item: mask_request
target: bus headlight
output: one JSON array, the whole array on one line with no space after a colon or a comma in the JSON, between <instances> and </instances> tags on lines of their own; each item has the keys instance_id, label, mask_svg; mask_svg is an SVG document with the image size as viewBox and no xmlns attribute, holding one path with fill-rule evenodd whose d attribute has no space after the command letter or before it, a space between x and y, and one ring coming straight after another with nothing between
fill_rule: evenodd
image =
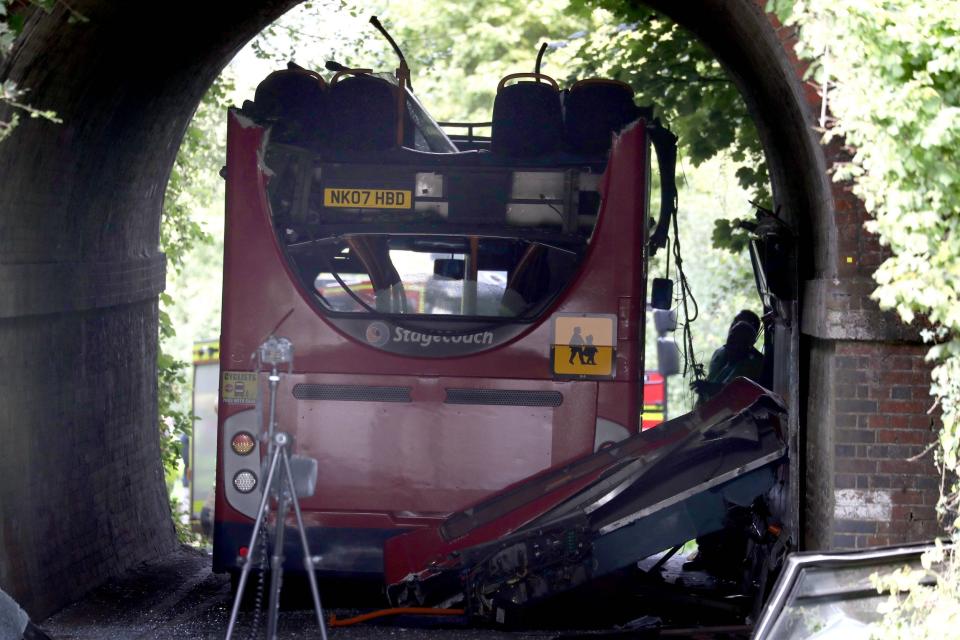
<instances>
[{"instance_id":1,"label":"bus headlight","mask_svg":"<svg viewBox=\"0 0 960 640\"><path fill-rule=\"evenodd\" d=\"M257 476L252 472L248 470L241 470L233 477L233 485L238 492L245 494L252 492L257 487Z\"/></svg>"},{"instance_id":2,"label":"bus headlight","mask_svg":"<svg viewBox=\"0 0 960 640\"><path fill-rule=\"evenodd\" d=\"M254 449L256 445L256 442L253 436L246 432L242 431L233 436L231 443L231 448L237 455L244 456L250 454Z\"/></svg>"}]
</instances>

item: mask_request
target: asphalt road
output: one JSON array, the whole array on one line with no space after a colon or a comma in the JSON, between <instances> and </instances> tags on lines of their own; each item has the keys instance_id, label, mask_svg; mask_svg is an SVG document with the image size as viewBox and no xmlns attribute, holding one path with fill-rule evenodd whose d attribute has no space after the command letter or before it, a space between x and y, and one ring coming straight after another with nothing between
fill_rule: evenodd
<instances>
[{"instance_id":1,"label":"asphalt road","mask_svg":"<svg viewBox=\"0 0 960 640\"><path fill-rule=\"evenodd\" d=\"M142 565L94 590L84 598L39 624L55 640L136 640L205 639L224 638L232 603L229 577L211 573L211 559L205 552L185 547L166 556ZM463 619L422 621L406 618L329 629L331 640L363 640L377 638L408 640L546 640L573 637L557 630L532 630L512 631L472 627ZM300 598L281 612L278 637L290 640L321 637L308 599ZM731 632L712 633L701 631L690 633L664 631L662 637L699 638L710 640L744 639L750 635L741 629ZM262 619L258 635L250 635L253 611L242 611L234 639L264 638L264 625ZM334 608L325 612L343 618L357 614L357 610ZM606 629L595 632L575 632L575 637L605 637L602 631L610 632L608 624ZM325 603L336 602L336 593L331 598L328 590L335 586L326 585ZM620 634L615 637L651 638L648 634ZM304 586L292 583L289 592Z\"/></svg>"},{"instance_id":2,"label":"asphalt road","mask_svg":"<svg viewBox=\"0 0 960 640\"><path fill-rule=\"evenodd\" d=\"M147 563L104 585L77 602L39 624L55 640L169 640L175 638L211 639L224 637L232 603L228 576L211 573L209 555L189 548L183 548L166 557ZM368 624L330 629L329 638L339 640L356 640L372 638L395 638L401 640L507 640L545 640L557 636L555 631L533 632L507 632L496 630L467 628L461 623L446 627L404 627L386 623ZM278 636L285 639L318 638L319 634L313 612L307 608L281 611ZM246 611L241 613L235 638L244 639L248 637L253 612ZM350 610L336 609L328 612L344 618L357 612Z\"/></svg>"}]
</instances>

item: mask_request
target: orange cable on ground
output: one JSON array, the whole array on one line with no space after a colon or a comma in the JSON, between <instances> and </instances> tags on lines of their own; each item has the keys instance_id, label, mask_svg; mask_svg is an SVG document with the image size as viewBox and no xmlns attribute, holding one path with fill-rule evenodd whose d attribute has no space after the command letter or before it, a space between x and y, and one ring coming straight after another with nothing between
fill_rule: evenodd
<instances>
[{"instance_id":1,"label":"orange cable on ground","mask_svg":"<svg viewBox=\"0 0 960 640\"><path fill-rule=\"evenodd\" d=\"M333 614L329 619L327 624L331 627L342 627L352 625L382 617L407 614L420 615L449 616L456 616L465 614L464 609L441 609L425 607L398 607L379 610L340 620Z\"/></svg>"}]
</instances>

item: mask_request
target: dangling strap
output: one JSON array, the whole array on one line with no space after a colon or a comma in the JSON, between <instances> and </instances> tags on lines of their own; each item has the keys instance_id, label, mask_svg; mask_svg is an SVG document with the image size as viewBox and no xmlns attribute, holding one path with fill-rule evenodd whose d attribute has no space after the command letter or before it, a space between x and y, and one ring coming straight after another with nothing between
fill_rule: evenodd
<instances>
[{"instance_id":1,"label":"dangling strap","mask_svg":"<svg viewBox=\"0 0 960 640\"><path fill-rule=\"evenodd\" d=\"M656 153L661 181L661 198L659 219L648 243L650 257L654 256L656 251L666 246L671 217L676 215L678 207L678 194L676 182L677 137L662 125L657 119L648 126L648 131Z\"/></svg>"}]
</instances>

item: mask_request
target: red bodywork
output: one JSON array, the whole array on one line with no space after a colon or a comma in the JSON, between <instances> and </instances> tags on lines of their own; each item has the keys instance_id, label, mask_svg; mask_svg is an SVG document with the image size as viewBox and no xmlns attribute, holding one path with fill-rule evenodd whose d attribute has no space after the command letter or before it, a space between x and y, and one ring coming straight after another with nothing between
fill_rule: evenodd
<instances>
[{"instance_id":1,"label":"red bodywork","mask_svg":"<svg viewBox=\"0 0 960 640\"><path fill-rule=\"evenodd\" d=\"M671 448L687 439L705 424L716 424L748 407L765 393L761 387L745 379L737 379L719 394L699 408L652 431L645 430L643 434L575 461L565 467L548 470L506 489L482 502L470 505L444 522L389 539L385 544L385 580L388 585L399 585L409 576L418 575L422 577L459 564L458 552L469 547L502 539L582 491L625 459L636 458L653 460L670 452ZM448 524L457 520L456 527Z\"/></svg>"},{"instance_id":2,"label":"red bodywork","mask_svg":"<svg viewBox=\"0 0 960 640\"><path fill-rule=\"evenodd\" d=\"M615 144L601 183L602 204L596 228L577 276L540 317L509 342L470 356L445 358L405 357L380 350L339 332L310 301L311 294L297 280L274 233L265 186L268 176L260 161L265 131L231 111L228 132L221 372L254 372L253 353L270 333L286 337L295 345L294 371L281 382L277 408L279 428L294 434L298 453L320 461L316 495L301 501L308 526L361 529L405 530L437 522L448 514L530 476L593 451L598 417L625 426L631 435L639 430L643 357L645 278L643 240L646 236L648 141L643 121L622 132ZM616 375L614 380L559 380L551 373L551 315L559 312L609 314L617 316ZM297 400L290 391L297 383L409 386L411 402L394 403ZM564 400L559 407L469 406L443 403L445 388L561 391ZM226 404L221 396L216 522L253 524L251 519L233 508L225 497L225 450L223 421L253 405ZM262 375L259 393L265 397Z\"/></svg>"}]
</instances>

